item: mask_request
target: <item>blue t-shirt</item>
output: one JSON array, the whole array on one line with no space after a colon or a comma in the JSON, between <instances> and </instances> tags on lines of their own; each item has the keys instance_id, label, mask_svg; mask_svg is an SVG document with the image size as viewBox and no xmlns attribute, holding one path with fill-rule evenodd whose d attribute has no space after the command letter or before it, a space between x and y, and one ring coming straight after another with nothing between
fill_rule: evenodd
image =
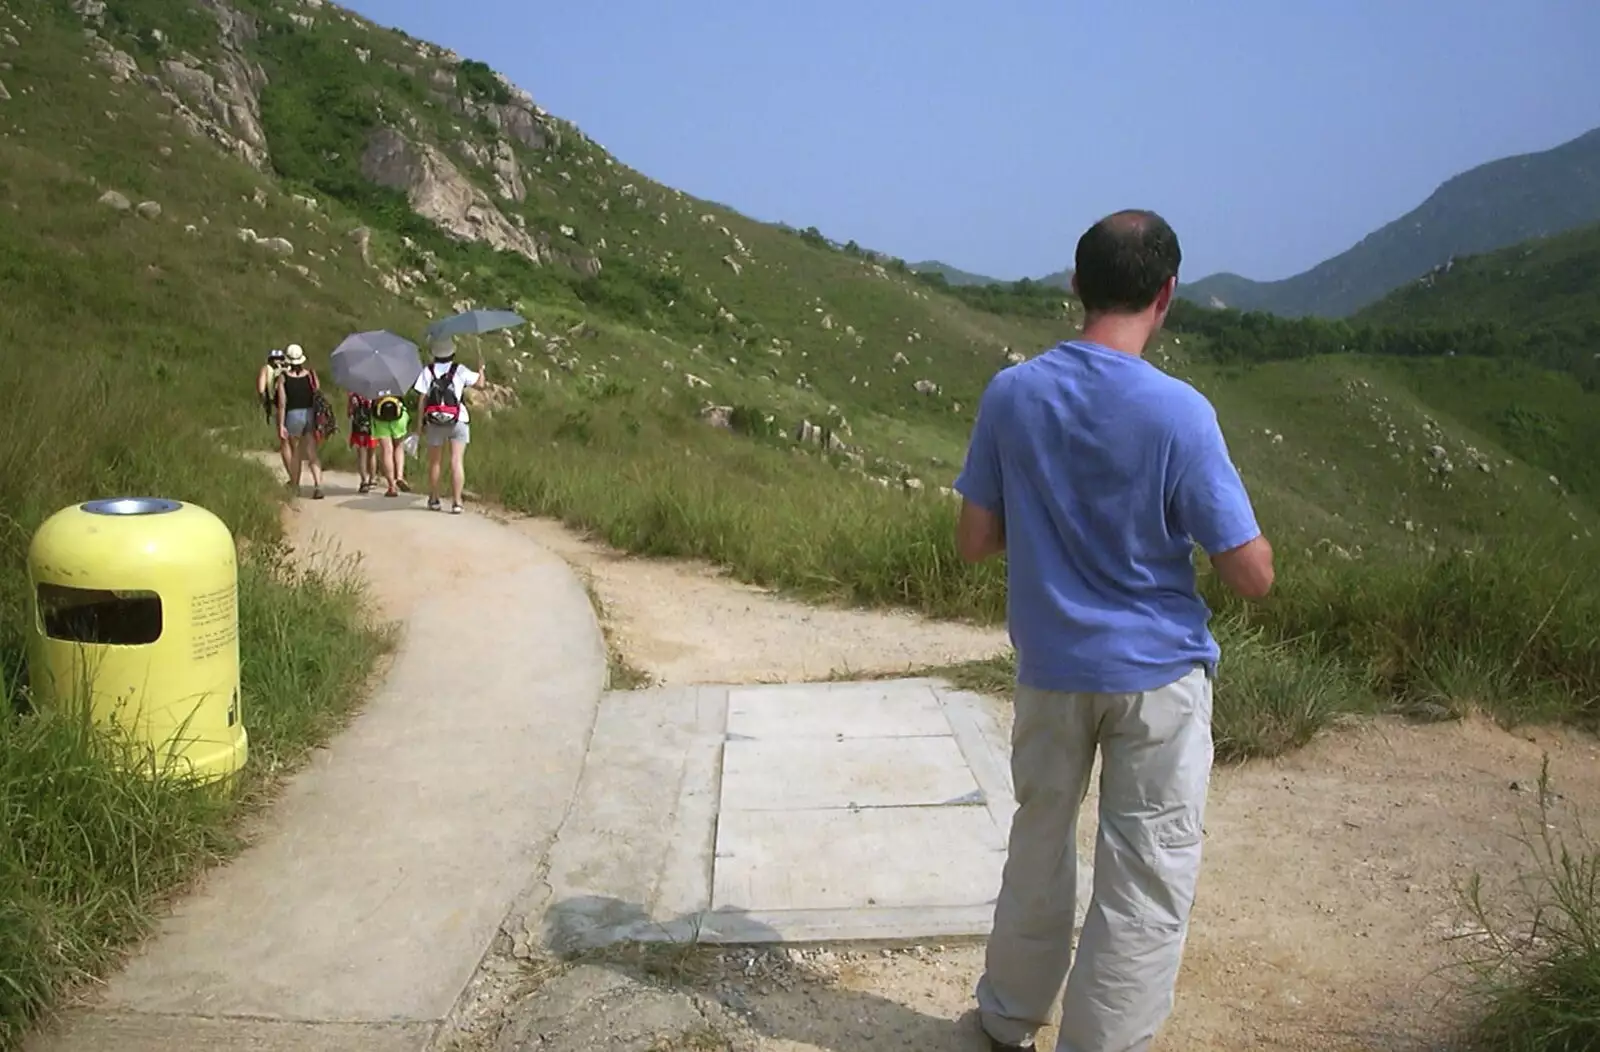
<instances>
[{"instance_id":1,"label":"blue t-shirt","mask_svg":"<svg viewBox=\"0 0 1600 1052\"><path fill-rule=\"evenodd\" d=\"M1040 689L1077 692L1128 693L1157 689L1203 665L1214 670L1220 652L1208 629L1210 612L1196 590L1193 543L1214 555L1249 542L1260 534L1248 495L1228 453L1214 410L1202 393L1144 360L1097 344L1074 340L996 374L981 399L967 459L954 487L968 500L1003 517L1008 561L1008 618L1021 684Z\"/></svg>"}]
</instances>

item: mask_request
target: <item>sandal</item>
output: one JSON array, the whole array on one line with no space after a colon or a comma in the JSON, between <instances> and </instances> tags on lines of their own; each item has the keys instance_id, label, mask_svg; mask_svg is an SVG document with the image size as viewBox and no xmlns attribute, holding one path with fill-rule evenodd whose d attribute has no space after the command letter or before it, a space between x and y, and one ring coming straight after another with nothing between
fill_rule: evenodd
<instances>
[{"instance_id":1,"label":"sandal","mask_svg":"<svg viewBox=\"0 0 1600 1052\"><path fill-rule=\"evenodd\" d=\"M318 487L313 489L312 498L314 500L319 500L324 499L324 494L320 487Z\"/></svg>"},{"instance_id":2,"label":"sandal","mask_svg":"<svg viewBox=\"0 0 1600 1052\"><path fill-rule=\"evenodd\" d=\"M383 495L388 498L393 498L398 496L398 491L393 488L389 488Z\"/></svg>"},{"instance_id":3,"label":"sandal","mask_svg":"<svg viewBox=\"0 0 1600 1052\"><path fill-rule=\"evenodd\" d=\"M397 485L400 491L409 493L412 490L408 483L403 477L397 481Z\"/></svg>"},{"instance_id":4,"label":"sandal","mask_svg":"<svg viewBox=\"0 0 1600 1052\"><path fill-rule=\"evenodd\" d=\"M441 509L441 502L439 498L435 497L430 497L427 503L428 510L436 511Z\"/></svg>"}]
</instances>

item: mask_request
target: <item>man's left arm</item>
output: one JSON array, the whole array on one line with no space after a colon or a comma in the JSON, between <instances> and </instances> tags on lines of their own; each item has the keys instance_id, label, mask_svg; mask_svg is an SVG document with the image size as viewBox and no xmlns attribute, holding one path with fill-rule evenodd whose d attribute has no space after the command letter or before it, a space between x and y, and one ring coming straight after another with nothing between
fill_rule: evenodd
<instances>
[{"instance_id":1,"label":"man's left arm","mask_svg":"<svg viewBox=\"0 0 1600 1052\"><path fill-rule=\"evenodd\" d=\"M965 562L975 563L1003 552L1006 546L1004 520L1002 467L993 424L997 416L996 378L981 399L963 470L953 486L963 499L956 530L957 551Z\"/></svg>"}]
</instances>

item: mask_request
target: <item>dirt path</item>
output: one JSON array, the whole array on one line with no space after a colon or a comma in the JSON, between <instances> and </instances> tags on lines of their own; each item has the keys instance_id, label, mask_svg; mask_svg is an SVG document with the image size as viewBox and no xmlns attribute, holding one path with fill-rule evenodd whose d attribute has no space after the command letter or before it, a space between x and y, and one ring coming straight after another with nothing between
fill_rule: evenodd
<instances>
[{"instance_id":1,"label":"dirt path","mask_svg":"<svg viewBox=\"0 0 1600 1052\"><path fill-rule=\"evenodd\" d=\"M815 681L837 674L862 675L903 672L988 657L1007 648L1005 629L933 621L910 614L808 606L732 579L711 565L679 560L652 560L626 555L584 539L551 520L507 516L503 519L567 560L589 578L605 609L609 629L629 664L663 685Z\"/></svg>"},{"instance_id":2,"label":"dirt path","mask_svg":"<svg viewBox=\"0 0 1600 1052\"><path fill-rule=\"evenodd\" d=\"M1513 838L1536 827L1535 786L1543 754L1550 756L1556 826L1600 805L1600 747L1593 738L1547 731L1513 736L1479 721L1422 726L1382 719L1333 731L1293 756L1216 771L1207 824L1207 858L1176 1009L1156 1048L1191 1051L1408 1049L1437 1048L1454 1007L1451 965L1473 941L1454 937L1472 929L1460 892L1476 871L1491 889L1504 889L1533 859ZM593 576L629 662L671 683L817 678L839 669L885 671L986 655L1004 643L1000 634L876 613L812 609L733 582L701 566L624 557L576 538L554 523L522 520L519 527ZM983 957L980 945L716 952L665 969L680 987L702 994L701 1007L734 1006L714 1029L733 1034L732 1046L766 1051L982 1048L967 1013ZM602 1047L635 1048L618 1032ZM717 1042L660 1047L728 1048Z\"/></svg>"}]
</instances>

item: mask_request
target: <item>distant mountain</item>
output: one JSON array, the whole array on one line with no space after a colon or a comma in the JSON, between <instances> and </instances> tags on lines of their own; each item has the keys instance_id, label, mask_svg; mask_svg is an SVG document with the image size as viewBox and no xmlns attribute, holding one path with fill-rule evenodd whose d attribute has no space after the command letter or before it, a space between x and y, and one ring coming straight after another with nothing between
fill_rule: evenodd
<instances>
[{"instance_id":1,"label":"distant mountain","mask_svg":"<svg viewBox=\"0 0 1600 1052\"><path fill-rule=\"evenodd\" d=\"M966 286L1011 285L1011 282L965 271L938 261L926 261L909 265L909 269L920 274L943 274L948 285L958 287ZM1045 285L1065 290L1070 289L1072 270L1068 268L1031 280L1036 284Z\"/></svg>"},{"instance_id":2,"label":"distant mountain","mask_svg":"<svg viewBox=\"0 0 1600 1052\"><path fill-rule=\"evenodd\" d=\"M1403 286L1356 314L1355 320L1384 324L1416 324L1486 322L1522 328L1551 324L1600 329L1600 223L1554 236L1527 241L1480 255L1460 257Z\"/></svg>"},{"instance_id":3,"label":"distant mountain","mask_svg":"<svg viewBox=\"0 0 1600 1052\"><path fill-rule=\"evenodd\" d=\"M938 261L925 261L908 265L910 270L920 274L942 274L949 285L956 286L981 286L996 283L1000 280L964 271Z\"/></svg>"},{"instance_id":4,"label":"distant mountain","mask_svg":"<svg viewBox=\"0 0 1600 1052\"><path fill-rule=\"evenodd\" d=\"M1202 305L1266 311L1286 316L1346 317L1455 257L1488 252L1532 238L1550 236L1600 221L1600 131L1600 127L1550 150L1505 158L1473 168L1446 181L1417 208L1369 235L1352 248L1300 274L1279 281L1258 282L1233 274L1215 274L1179 288L1180 295Z\"/></svg>"}]
</instances>

